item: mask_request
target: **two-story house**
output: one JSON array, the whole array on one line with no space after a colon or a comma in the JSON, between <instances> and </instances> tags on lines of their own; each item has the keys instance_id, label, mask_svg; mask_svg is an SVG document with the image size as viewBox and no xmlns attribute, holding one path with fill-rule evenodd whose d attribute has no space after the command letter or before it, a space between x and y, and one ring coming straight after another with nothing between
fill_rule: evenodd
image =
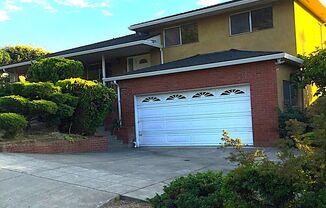
<instances>
[{"instance_id":1,"label":"two-story house","mask_svg":"<svg viewBox=\"0 0 326 208\"><path fill-rule=\"evenodd\" d=\"M50 54L49 57L64 57L82 61L86 69L85 78L90 79L98 79L115 87L118 95L117 104L117 118L121 126L118 136L126 142L135 141L137 146L204 146L219 145L223 129L228 131L232 137L240 137L246 145L267 146L273 145L278 138L278 109L282 110L289 105L303 106L304 93L293 89L290 84L290 76L293 71L299 70L302 65L302 59L296 58L296 54L309 54L318 47L323 49L326 38L326 8L317 0L235 0L224 3L154 20L133 25L129 27L135 34ZM31 61L0 67L0 68L17 75L26 71Z\"/></svg>"}]
</instances>

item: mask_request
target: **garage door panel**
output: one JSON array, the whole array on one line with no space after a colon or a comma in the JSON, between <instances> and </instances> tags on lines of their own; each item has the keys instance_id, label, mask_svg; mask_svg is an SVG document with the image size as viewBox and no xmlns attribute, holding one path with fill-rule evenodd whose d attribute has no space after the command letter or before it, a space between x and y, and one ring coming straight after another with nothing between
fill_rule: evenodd
<instances>
[{"instance_id":1,"label":"garage door panel","mask_svg":"<svg viewBox=\"0 0 326 208\"><path fill-rule=\"evenodd\" d=\"M147 131L156 130L166 130L164 129L173 130L177 130L182 129L180 130L189 129L209 129L213 131L217 129L221 129L228 130L232 128L239 128L246 127L249 125L247 124L251 122L251 117L247 116L248 117L233 117L232 119L220 118L216 118L212 117L206 118L206 122L202 122L202 118L193 118L179 117L175 119L171 119L164 121L159 120L156 118L151 120L147 120L147 122L140 122L142 131L149 130Z\"/></svg>"},{"instance_id":2,"label":"garage door panel","mask_svg":"<svg viewBox=\"0 0 326 208\"><path fill-rule=\"evenodd\" d=\"M224 88L194 91L146 96L137 97L137 113L138 130L137 137L139 146L186 146L219 145L223 130L228 131L232 137L241 137L244 143L249 144L253 144L251 107L250 98L250 90L249 86L242 86L240 87ZM199 98L197 94L201 95Z\"/></svg>"},{"instance_id":3,"label":"garage door panel","mask_svg":"<svg viewBox=\"0 0 326 208\"><path fill-rule=\"evenodd\" d=\"M216 136L216 133L204 133L200 135L195 137L192 137L187 134L166 134L166 136L162 137L161 137L156 134L151 135L147 135L142 141L142 145L147 146L162 146L162 142L165 146L188 146L192 145L199 146L209 146L222 144L222 139L221 141L222 136ZM242 137L241 139L243 143L250 144L252 145L252 133L250 132L235 132L230 134L230 135L235 138L239 137L236 135L241 135Z\"/></svg>"}]
</instances>

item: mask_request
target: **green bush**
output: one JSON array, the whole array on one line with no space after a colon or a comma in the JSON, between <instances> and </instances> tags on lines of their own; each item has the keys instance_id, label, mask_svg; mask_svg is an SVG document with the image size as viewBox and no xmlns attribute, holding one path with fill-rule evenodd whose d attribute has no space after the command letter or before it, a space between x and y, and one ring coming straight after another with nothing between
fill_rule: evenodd
<instances>
[{"instance_id":1,"label":"green bush","mask_svg":"<svg viewBox=\"0 0 326 208\"><path fill-rule=\"evenodd\" d=\"M222 182L223 177L221 172L208 172L204 173L197 173L197 174L179 178L173 181L170 185L165 187L163 195L157 195L153 198L149 200L153 206L157 208L190 208L203 208L201 207L210 208L216 208L223 207L223 203L224 199L223 195L221 194Z\"/></svg>"},{"instance_id":2,"label":"green bush","mask_svg":"<svg viewBox=\"0 0 326 208\"><path fill-rule=\"evenodd\" d=\"M279 130L280 138L287 138L289 135L289 133L287 129L286 128L286 122L292 119L292 120L296 120L302 122L307 122L307 116L305 115L305 111L295 107L288 107L285 111L280 113L279 118Z\"/></svg>"},{"instance_id":3,"label":"green bush","mask_svg":"<svg viewBox=\"0 0 326 208\"><path fill-rule=\"evenodd\" d=\"M56 85L61 87L63 93L67 93L79 98L77 107L73 116L72 123L72 131L75 133L82 134L91 135L95 133L97 127L101 125L106 116L112 109L112 105L115 98L115 93L113 89L106 87L101 84L91 81L84 80L79 78L73 78L71 79L61 80L56 83Z\"/></svg>"},{"instance_id":4,"label":"green bush","mask_svg":"<svg viewBox=\"0 0 326 208\"><path fill-rule=\"evenodd\" d=\"M66 93L65 94L61 93L54 93L49 96L48 100L52 101L59 105L61 104L65 104L70 106L72 107L76 107L78 105L78 101L79 101L78 97L76 97Z\"/></svg>"},{"instance_id":5,"label":"green bush","mask_svg":"<svg viewBox=\"0 0 326 208\"><path fill-rule=\"evenodd\" d=\"M326 206L326 188L316 192L310 192L306 193L301 197L300 198L296 206L298 208L325 208Z\"/></svg>"},{"instance_id":6,"label":"green bush","mask_svg":"<svg viewBox=\"0 0 326 208\"><path fill-rule=\"evenodd\" d=\"M18 114L12 113L0 113L0 130L5 131L4 138L12 138L16 136L19 131L23 130L27 126L27 122L24 116Z\"/></svg>"},{"instance_id":7,"label":"green bush","mask_svg":"<svg viewBox=\"0 0 326 208\"><path fill-rule=\"evenodd\" d=\"M35 99L48 99L52 94L61 92L60 88L51 83L47 82L29 83L31 82L18 82L14 83L11 83L9 89L11 90L8 93L12 95L20 95L20 96L34 100Z\"/></svg>"},{"instance_id":8,"label":"green bush","mask_svg":"<svg viewBox=\"0 0 326 208\"><path fill-rule=\"evenodd\" d=\"M58 105L55 103L51 101L43 100L34 100L30 102L30 111L34 116L36 115L42 117L47 117L47 116L56 114L58 110Z\"/></svg>"},{"instance_id":9,"label":"green bush","mask_svg":"<svg viewBox=\"0 0 326 208\"><path fill-rule=\"evenodd\" d=\"M12 96L8 96L0 97L0 113L11 113L9 112L25 115L29 114L29 109L30 101L27 99L23 97L14 95L10 95Z\"/></svg>"},{"instance_id":10,"label":"green bush","mask_svg":"<svg viewBox=\"0 0 326 208\"><path fill-rule=\"evenodd\" d=\"M225 181L225 191L232 194L234 196L232 200L228 200L227 204L234 206L257 207L265 208L266 207L285 208L290 207L295 204L296 196L302 193L306 186L305 182L308 178L300 170L300 168L294 168L288 169L288 164L284 165L275 163L270 161L266 161L259 164L244 166L240 166L227 175Z\"/></svg>"},{"instance_id":11,"label":"green bush","mask_svg":"<svg viewBox=\"0 0 326 208\"><path fill-rule=\"evenodd\" d=\"M83 76L84 70L83 64L79 61L61 58L45 58L40 60L32 62L31 67L28 69L27 74L28 80L34 82L45 82L50 81L54 83L60 80L71 78L79 77Z\"/></svg>"}]
</instances>

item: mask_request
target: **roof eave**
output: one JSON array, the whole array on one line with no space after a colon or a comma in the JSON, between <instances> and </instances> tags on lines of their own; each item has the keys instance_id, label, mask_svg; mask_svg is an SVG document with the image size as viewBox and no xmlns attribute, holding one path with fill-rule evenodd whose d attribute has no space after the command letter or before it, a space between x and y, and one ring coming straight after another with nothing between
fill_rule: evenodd
<instances>
[{"instance_id":1,"label":"roof eave","mask_svg":"<svg viewBox=\"0 0 326 208\"><path fill-rule=\"evenodd\" d=\"M89 54L101 52L108 51L116 49L124 48L133 46L142 45L146 45L158 48L160 48L163 46L162 45L154 41L151 40L157 36L144 40L141 40L132 42L115 45L111 46L88 50L78 52L63 54L64 55L51 56L51 53L49 57L50 58L68 58L76 56L84 55ZM30 65L33 60L29 61L28 61L12 64L10 65L0 66L0 70L5 70L9 69L23 66Z\"/></svg>"},{"instance_id":2,"label":"roof eave","mask_svg":"<svg viewBox=\"0 0 326 208\"><path fill-rule=\"evenodd\" d=\"M229 9L236 8L250 4L259 3L263 3L276 1L278 0L264 0L266 1L258 0L243 0L241 1L231 2L226 4L218 5L211 7L201 9L190 12L183 13L181 14L168 17L150 21L142 23L136 24L130 26L129 29L134 31L141 30L145 28L149 28L158 25L171 23L184 20L190 18L194 18L194 17L206 15L211 13L224 12L224 11Z\"/></svg>"}]
</instances>

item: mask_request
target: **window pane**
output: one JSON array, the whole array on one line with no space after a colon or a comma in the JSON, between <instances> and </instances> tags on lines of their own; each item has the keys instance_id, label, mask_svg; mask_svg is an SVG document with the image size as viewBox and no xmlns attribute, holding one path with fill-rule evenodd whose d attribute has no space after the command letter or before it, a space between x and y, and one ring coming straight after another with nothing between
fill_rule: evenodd
<instances>
[{"instance_id":1,"label":"window pane","mask_svg":"<svg viewBox=\"0 0 326 208\"><path fill-rule=\"evenodd\" d=\"M237 34L248 32L250 31L249 14L249 12L248 12L240 14L230 16L231 20L231 33L232 35Z\"/></svg>"},{"instance_id":2,"label":"window pane","mask_svg":"<svg viewBox=\"0 0 326 208\"><path fill-rule=\"evenodd\" d=\"M192 43L194 42L198 42L198 29L197 24L189 24L187 25L183 25L181 28L182 40L182 44Z\"/></svg>"},{"instance_id":3,"label":"window pane","mask_svg":"<svg viewBox=\"0 0 326 208\"><path fill-rule=\"evenodd\" d=\"M283 94L284 104L285 106L289 106L291 102L290 84L290 82L286 80L283 80Z\"/></svg>"},{"instance_id":4,"label":"window pane","mask_svg":"<svg viewBox=\"0 0 326 208\"><path fill-rule=\"evenodd\" d=\"M272 28L273 26L273 16L272 7L268 7L270 8L266 8L252 11L251 15L253 31L258 30L266 29L268 28Z\"/></svg>"},{"instance_id":5,"label":"window pane","mask_svg":"<svg viewBox=\"0 0 326 208\"><path fill-rule=\"evenodd\" d=\"M165 46L181 45L180 44L180 32L179 27L175 27L177 28L166 29L165 32Z\"/></svg>"}]
</instances>

